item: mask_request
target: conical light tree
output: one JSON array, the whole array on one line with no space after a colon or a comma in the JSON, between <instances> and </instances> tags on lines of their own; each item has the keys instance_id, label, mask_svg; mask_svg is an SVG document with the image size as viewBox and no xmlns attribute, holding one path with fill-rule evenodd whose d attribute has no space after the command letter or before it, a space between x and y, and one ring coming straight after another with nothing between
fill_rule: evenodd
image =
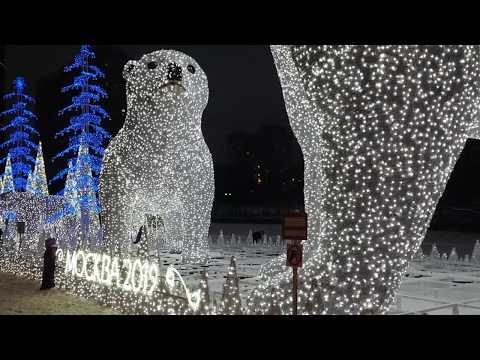
<instances>
[{"instance_id":1,"label":"conical light tree","mask_svg":"<svg viewBox=\"0 0 480 360\"><path fill-rule=\"evenodd\" d=\"M248 234L247 237L246 242L247 246L249 246L253 245L253 237L252 230L250 229Z\"/></svg>"},{"instance_id":2,"label":"conical light tree","mask_svg":"<svg viewBox=\"0 0 480 360\"><path fill-rule=\"evenodd\" d=\"M199 307L197 311L197 314L202 315L208 315L212 313L212 307L210 302L210 298L208 282L208 275L205 269L204 269L201 274L200 283L200 300Z\"/></svg>"},{"instance_id":3,"label":"conical light tree","mask_svg":"<svg viewBox=\"0 0 480 360\"><path fill-rule=\"evenodd\" d=\"M441 259L441 257L440 253L437 248L436 244L433 244L432 249L430 256L430 257L433 261L433 259L437 260L435 259Z\"/></svg>"},{"instance_id":4,"label":"conical light tree","mask_svg":"<svg viewBox=\"0 0 480 360\"><path fill-rule=\"evenodd\" d=\"M33 98L25 93L26 86L25 79L21 77L17 77L13 82L13 92L6 94L3 99L12 103L8 109L0 113L0 117L7 117L7 123L4 127L0 128L0 131L7 132L9 136L8 140L1 144L0 147L7 149L10 156L14 186L16 191L25 191L27 182L27 178L35 161L30 152L37 149L37 145L29 139L34 135L38 136L40 134L31 126L31 122L36 119L36 115L27 108L35 102ZM0 162L4 162L8 159L4 157Z\"/></svg>"},{"instance_id":5,"label":"conical light tree","mask_svg":"<svg viewBox=\"0 0 480 360\"><path fill-rule=\"evenodd\" d=\"M223 229L221 229L218 236L217 241L217 246L220 245L218 246L223 246L225 242L224 233L223 234Z\"/></svg>"},{"instance_id":6,"label":"conical light tree","mask_svg":"<svg viewBox=\"0 0 480 360\"><path fill-rule=\"evenodd\" d=\"M15 189L12 171L11 159L10 154L8 154L6 162L4 176L3 175L3 180L2 193L12 192L16 190Z\"/></svg>"},{"instance_id":7,"label":"conical light tree","mask_svg":"<svg viewBox=\"0 0 480 360\"><path fill-rule=\"evenodd\" d=\"M26 191L42 196L48 196L49 194L44 162L43 157L42 144L39 142L36 160L33 172L29 173L28 179L27 180L27 184Z\"/></svg>"},{"instance_id":8,"label":"conical light tree","mask_svg":"<svg viewBox=\"0 0 480 360\"><path fill-rule=\"evenodd\" d=\"M456 248L454 247L451 252L449 258L448 256L448 261L453 262L457 262L459 260L458 257L456 250Z\"/></svg>"},{"instance_id":9,"label":"conical light tree","mask_svg":"<svg viewBox=\"0 0 480 360\"><path fill-rule=\"evenodd\" d=\"M480 259L480 241L478 240L477 240L474 246L474 248L471 257L471 261L474 262L478 262Z\"/></svg>"},{"instance_id":10,"label":"conical light tree","mask_svg":"<svg viewBox=\"0 0 480 360\"><path fill-rule=\"evenodd\" d=\"M225 284L224 283L221 305L221 313L228 315L237 315L242 313L241 308L241 302L239 284L239 279L237 274L235 257L231 256L231 261L229 266Z\"/></svg>"}]
</instances>

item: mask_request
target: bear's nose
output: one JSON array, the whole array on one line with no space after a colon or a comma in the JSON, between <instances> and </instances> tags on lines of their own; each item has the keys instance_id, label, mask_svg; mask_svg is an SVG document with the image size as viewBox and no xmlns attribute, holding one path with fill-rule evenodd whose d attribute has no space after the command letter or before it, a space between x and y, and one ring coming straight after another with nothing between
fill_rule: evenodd
<instances>
[{"instance_id":1,"label":"bear's nose","mask_svg":"<svg viewBox=\"0 0 480 360\"><path fill-rule=\"evenodd\" d=\"M180 66L179 66L175 63L169 63L168 66L167 76L167 80L172 81L182 81L182 70Z\"/></svg>"}]
</instances>

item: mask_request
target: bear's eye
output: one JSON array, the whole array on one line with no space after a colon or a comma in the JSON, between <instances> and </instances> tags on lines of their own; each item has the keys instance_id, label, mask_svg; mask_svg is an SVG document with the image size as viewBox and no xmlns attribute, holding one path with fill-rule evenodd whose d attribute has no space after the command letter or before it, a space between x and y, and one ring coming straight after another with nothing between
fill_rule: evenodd
<instances>
[{"instance_id":1,"label":"bear's eye","mask_svg":"<svg viewBox=\"0 0 480 360\"><path fill-rule=\"evenodd\" d=\"M129 73L134 69L134 65L132 64L131 64L127 67L126 71Z\"/></svg>"},{"instance_id":2,"label":"bear's eye","mask_svg":"<svg viewBox=\"0 0 480 360\"><path fill-rule=\"evenodd\" d=\"M195 67L192 65L188 65L187 68L188 71L193 74L195 73Z\"/></svg>"},{"instance_id":3,"label":"bear's eye","mask_svg":"<svg viewBox=\"0 0 480 360\"><path fill-rule=\"evenodd\" d=\"M151 63L150 61L147 65L148 69L155 69L157 66L157 62L153 61Z\"/></svg>"}]
</instances>

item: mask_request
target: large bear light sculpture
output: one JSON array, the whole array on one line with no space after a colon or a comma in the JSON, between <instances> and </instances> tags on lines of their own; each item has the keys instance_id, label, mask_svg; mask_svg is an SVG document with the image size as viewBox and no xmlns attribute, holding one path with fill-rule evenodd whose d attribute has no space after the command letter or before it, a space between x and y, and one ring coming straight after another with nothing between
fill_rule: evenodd
<instances>
[{"instance_id":1,"label":"large bear light sculpture","mask_svg":"<svg viewBox=\"0 0 480 360\"><path fill-rule=\"evenodd\" d=\"M145 55L138 61L129 61L124 68L124 77L127 82L127 113L124 126L106 149L100 180L100 197L102 209L103 236L106 247L114 253L125 251L146 221L147 216L161 217L164 226L167 245L171 252L182 253L182 261L192 263L203 263L207 260L208 234L214 191L214 180L212 156L204 140L201 128L202 115L208 101L209 91L207 77L195 60L181 52L170 50L162 50Z\"/></svg>"},{"instance_id":2,"label":"large bear light sculpture","mask_svg":"<svg viewBox=\"0 0 480 360\"><path fill-rule=\"evenodd\" d=\"M479 98L479 50L477 46L434 45L430 46L373 46L345 45L344 46L272 46L272 52L278 72L291 125L302 149L305 161L305 206L310 220L304 265L300 272L299 314L366 314L387 312L409 263L421 244L435 209L468 136L475 132ZM291 313L291 272L275 264L248 300L251 313Z\"/></svg>"}]
</instances>

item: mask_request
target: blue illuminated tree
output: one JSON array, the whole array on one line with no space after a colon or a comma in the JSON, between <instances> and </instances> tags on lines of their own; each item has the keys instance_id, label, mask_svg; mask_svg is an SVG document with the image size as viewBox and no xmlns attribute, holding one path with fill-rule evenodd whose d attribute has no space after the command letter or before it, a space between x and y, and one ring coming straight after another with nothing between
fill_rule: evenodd
<instances>
[{"instance_id":1,"label":"blue illuminated tree","mask_svg":"<svg viewBox=\"0 0 480 360\"><path fill-rule=\"evenodd\" d=\"M69 116L69 125L55 135L59 137L68 137L68 144L66 148L55 156L53 160L61 158L65 159L67 164L71 162L75 172L78 165L76 160L81 142L87 147L88 153L83 157L83 161L87 162L92 173L92 182L95 195L98 189L98 176L100 172L106 141L110 138L110 134L100 125L102 121L110 116L100 104L101 100L107 97L105 90L95 82L105 77L104 73L96 66L90 63L95 59L95 54L90 45L82 45L80 53L76 55L72 64L65 67L65 72L78 72L71 84L62 88L61 92L75 92L68 106L59 111L59 116ZM65 167L53 177L50 183L64 179L69 171L69 167ZM64 189L59 193L63 193Z\"/></svg>"},{"instance_id":2,"label":"blue illuminated tree","mask_svg":"<svg viewBox=\"0 0 480 360\"><path fill-rule=\"evenodd\" d=\"M73 64L66 66L65 72L76 72L72 83L62 88L62 92L67 93L73 92L74 94L69 105L59 111L59 116L69 116L69 125L55 135L68 138L68 146L56 155L54 159L64 158L69 165L59 172L52 178L51 182L61 180L67 177L64 188L59 192L67 198L66 206L60 214L61 218L65 215L79 219L81 228L81 244L88 244L96 239L99 229L98 215L100 208L97 197L98 187L98 176L101 170L106 141L110 138L110 134L101 127L102 120L108 119L110 116L100 104L101 100L107 97L105 90L99 85L94 83L105 77L104 73L96 66L90 63L95 59L95 54L90 45L82 45L79 53L75 56Z\"/></svg>"},{"instance_id":3,"label":"blue illuminated tree","mask_svg":"<svg viewBox=\"0 0 480 360\"><path fill-rule=\"evenodd\" d=\"M28 176L31 170L31 166L35 163L35 159L30 152L37 150L37 144L31 141L30 137L34 135L38 136L40 134L31 126L31 122L36 119L36 115L28 107L35 102L33 98L25 93L26 84L25 79L21 77L17 77L13 82L13 92L9 93L4 96L6 103L11 103L11 106L0 114L0 117L7 117L7 123L0 130L9 134L8 140L1 144L0 147L8 150L11 159L13 180L16 191L25 191ZM5 156L0 162L3 163L8 159Z\"/></svg>"}]
</instances>

